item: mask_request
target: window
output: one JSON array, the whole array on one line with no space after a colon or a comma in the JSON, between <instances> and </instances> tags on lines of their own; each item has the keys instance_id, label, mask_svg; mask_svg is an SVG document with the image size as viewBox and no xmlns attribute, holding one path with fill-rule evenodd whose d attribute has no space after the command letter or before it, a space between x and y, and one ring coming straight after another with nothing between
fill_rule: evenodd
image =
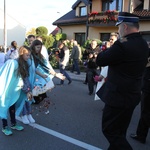
<instances>
[{"instance_id":1,"label":"window","mask_svg":"<svg viewBox=\"0 0 150 150\"><path fill-rule=\"evenodd\" d=\"M101 39L99 40L104 41L109 41L110 35L110 33L101 33L100 35Z\"/></svg>"},{"instance_id":2,"label":"window","mask_svg":"<svg viewBox=\"0 0 150 150\"><path fill-rule=\"evenodd\" d=\"M111 3L109 0L107 1L103 1L102 6L102 11L113 10L122 11L122 5L123 1L122 3L123 0L113 0Z\"/></svg>"},{"instance_id":3,"label":"window","mask_svg":"<svg viewBox=\"0 0 150 150\"><path fill-rule=\"evenodd\" d=\"M80 7L80 16L86 16L87 14L87 9L84 5L84 7Z\"/></svg>"},{"instance_id":4,"label":"window","mask_svg":"<svg viewBox=\"0 0 150 150\"><path fill-rule=\"evenodd\" d=\"M83 46L85 42L85 33L75 33L75 39L78 43L79 44L81 45L79 46Z\"/></svg>"}]
</instances>

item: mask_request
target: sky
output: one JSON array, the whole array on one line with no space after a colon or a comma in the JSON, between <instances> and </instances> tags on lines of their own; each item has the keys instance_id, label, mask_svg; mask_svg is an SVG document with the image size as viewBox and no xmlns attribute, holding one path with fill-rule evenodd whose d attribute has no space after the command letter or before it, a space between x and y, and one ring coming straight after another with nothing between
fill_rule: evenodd
<instances>
[{"instance_id":1,"label":"sky","mask_svg":"<svg viewBox=\"0 0 150 150\"><path fill-rule=\"evenodd\" d=\"M46 26L49 31L49 33L55 29L56 27L57 26L53 26L52 23L65 14L71 10L72 10L72 5L78 0L4 0L0 0L0 10L4 11L4 1L5 1L5 5L7 14L14 18L24 26L25 26L27 31L28 31L32 28L36 28L40 26ZM3 19L2 17L1 19Z\"/></svg>"}]
</instances>

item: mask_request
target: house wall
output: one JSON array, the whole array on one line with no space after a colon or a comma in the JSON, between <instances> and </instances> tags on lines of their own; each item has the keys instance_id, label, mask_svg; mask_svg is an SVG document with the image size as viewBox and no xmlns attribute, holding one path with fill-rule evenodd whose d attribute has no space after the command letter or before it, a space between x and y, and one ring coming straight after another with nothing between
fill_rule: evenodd
<instances>
[{"instance_id":1,"label":"house wall","mask_svg":"<svg viewBox=\"0 0 150 150\"><path fill-rule=\"evenodd\" d=\"M143 9L149 10L150 6L150 0L144 0L144 8Z\"/></svg>"},{"instance_id":2,"label":"house wall","mask_svg":"<svg viewBox=\"0 0 150 150\"><path fill-rule=\"evenodd\" d=\"M73 26L67 26L69 27L65 26L61 26L62 30L63 28L62 32L66 34L67 34L67 38L68 40L75 39L75 33L86 33L86 26L84 25L75 25ZM102 38L100 37L100 33L106 33L117 32L118 30L118 28L116 27L104 27L106 28L102 27L89 27L89 37L87 38L91 39L95 38L98 39ZM60 34L60 29L59 32Z\"/></svg>"},{"instance_id":3,"label":"house wall","mask_svg":"<svg viewBox=\"0 0 150 150\"><path fill-rule=\"evenodd\" d=\"M93 0L92 3L92 12L95 11L100 12L102 9L102 4L101 0Z\"/></svg>"},{"instance_id":4,"label":"house wall","mask_svg":"<svg viewBox=\"0 0 150 150\"><path fill-rule=\"evenodd\" d=\"M100 38L100 33L106 33L117 32L118 30L118 28L116 27L104 27L106 28L102 27L90 27L89 30L89 39L94 39L92 38L100 39L101 37Z\"/></svg>"},{"instance_id":5,"label":"house wall","mask_svg":"<svg viewBox=\"0 0 150 150\"><path fill-rule=\"evenodd\" d=\"M75 39L75 33L86 33L86 26L84 25L75 25L71 26L61 26L62 30L63 28L62 33L63 33L67 34L67 38L68 40ZM59 31L60 33L60 30Z\"/></svg>"},{"instance_id":6,"label":"house wall","mask_svg":"<svg viewBox=\"0 0 150 150\"><path fill-rule=\"evenodd\" d=\"M150 22L145 21L141 21L140 24L140 29L138 30L143 31L150 31L149 29L150 25Z\"/></svg>"}]
</instances>

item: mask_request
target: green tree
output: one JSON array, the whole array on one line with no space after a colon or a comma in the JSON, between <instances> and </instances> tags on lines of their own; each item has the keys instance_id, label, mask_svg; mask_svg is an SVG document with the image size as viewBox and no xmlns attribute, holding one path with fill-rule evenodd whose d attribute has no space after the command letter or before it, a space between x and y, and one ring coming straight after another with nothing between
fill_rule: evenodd
<instances>
[{"instance_id":1,"label":"green tree","mask_svg":"<svg viewBox=\"0 0 150 150\"><path fill-rule=\"evenodd\" d=\"M44 44L47 49L52 47L54 43L55 40L52 34L51 34L47 36L44 36L45 41L44 39L43 42L44 40Z\"/></svg>"},{"instance_id":2,"label":"green tree","mask_svg":"<svg viewBox=\"0 0 150 150\"><path fill-rule=\"evenodd\" d=\"M29 35L36 35L36 28L31 28L30 30L26 32L26 37Z\"/></svg>"},{"instance_id":3,"label":"green tree","mask_svg":"<svg viewBox=\"0 0 150 150\"><path fill-rule=\"evenodd\" d=\"M67 35L64 33L57 33L55 36L56 41L65 40L67 39Z\"/></svg>"},{"instance_id":4,"label":"green tree","mask_svg":"<svg viewBox=\"0 0 150 150\"><path fill-rule=\"evenodd\" d=\"M47 35L48 33L48 29L46 27L42 26L41 26L37 28L36 29L36 35L38 36Z\"/></svg>"}]
</instances>

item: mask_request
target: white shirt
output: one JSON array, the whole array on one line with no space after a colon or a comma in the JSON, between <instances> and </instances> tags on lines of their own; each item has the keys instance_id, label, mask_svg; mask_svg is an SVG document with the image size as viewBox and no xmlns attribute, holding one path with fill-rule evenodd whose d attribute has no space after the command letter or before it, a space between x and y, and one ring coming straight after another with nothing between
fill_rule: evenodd
<instances>
[{"instance_id":1,"label":"white shirt","mask_svg":"<svg viewBox=\"0 0 150 150\"><path fill-rule=\"evenodd\" d=\"M43 44L42 48L41 53L48 62L49 60L49 56L46 48Z\"/></svg>"},{"instance_id":2,"label":"white shirt","mask_svg":"<svg viewBox=\"0 0 150 150\"><path fill-rule=\"evenodd\" d=\"M15 49L15 51L13 48L9 50L8 51L6 55L6 59L5 57L6 61L9 59L17 59L19 57L18 50L19 49Z\"/></svg>"}]
</instances>

